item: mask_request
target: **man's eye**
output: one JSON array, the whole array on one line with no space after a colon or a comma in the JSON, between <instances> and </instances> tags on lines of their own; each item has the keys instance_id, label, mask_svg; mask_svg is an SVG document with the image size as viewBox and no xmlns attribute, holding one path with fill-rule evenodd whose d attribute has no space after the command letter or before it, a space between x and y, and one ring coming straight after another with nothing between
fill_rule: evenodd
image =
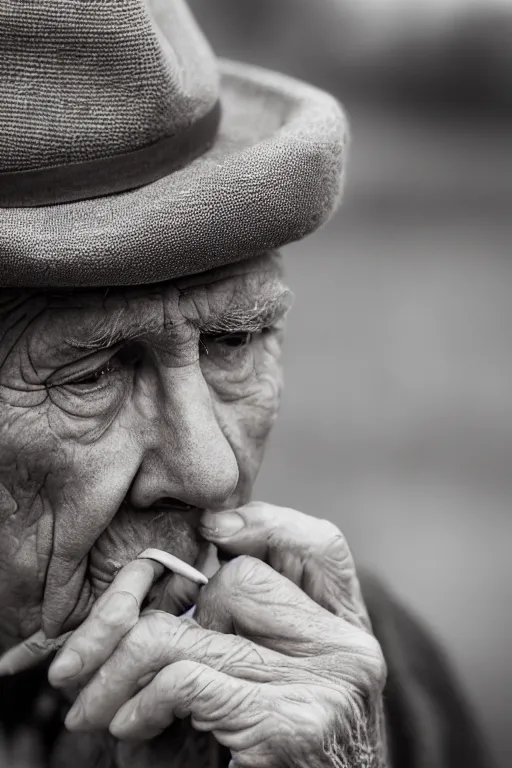
<instances>
[{"instance_id":1,"label":"man's eye","mask_svg":"<svg viewBox=\"0 0 512 768\"><path fill-rule=\"evenodd\" d=\"M74 379L71 383L78 385L87 385L91 386L98 383L103 378L118 371L120 367L118 359L117 361L115 357L93 372L86 375L78 379Z\"/></svg>"},{"instance_id":2,"label":"man's eye","mask_svg":"<svg viewBox=\"0 0 512 768\"><path fill-rule=\"evenodd\" d=\"M223 334L211 335L205 335L202 341L218 344L232 348L238 348L246 346L251 342L254 334L251 332L235 332Z\"/></svg>"}]
</instances>

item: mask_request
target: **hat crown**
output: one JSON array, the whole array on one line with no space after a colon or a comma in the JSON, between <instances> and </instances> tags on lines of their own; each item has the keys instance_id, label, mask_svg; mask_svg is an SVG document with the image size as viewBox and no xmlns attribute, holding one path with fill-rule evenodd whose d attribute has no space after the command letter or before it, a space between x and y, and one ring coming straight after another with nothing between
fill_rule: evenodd
<instances>
[{"instance_id":1,"label":"hat crown","mask_svg":"<svg viewBox=\"0 0 512 768\"><path fill-rule=\"evenodd\" d=\"M207 113L217 101L219 85L215 57L183 0L0 0L0 173L17 172L85 162L136 151L186 130Z\"/></svg>"}]
</instances>

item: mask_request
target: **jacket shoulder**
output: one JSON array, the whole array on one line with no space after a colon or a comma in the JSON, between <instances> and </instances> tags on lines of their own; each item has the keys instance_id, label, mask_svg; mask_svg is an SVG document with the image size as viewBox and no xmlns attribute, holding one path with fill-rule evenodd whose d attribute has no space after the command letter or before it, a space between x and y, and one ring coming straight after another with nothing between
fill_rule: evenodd
<instances>
[{"instance_id":1,"label":"jacket shoulder","mask_svg":"<svg viewBox=\"0 0 512 768\"><path fill-rule=\"evenodd\" d=\"M379 579L370 574L362 574L360 581L374 632L381 645L388 668L388 676L384 694L387 728L393 768L491 768L491 761L486 753L468 705L444 654L432 636L408 610L404 608Z\"/></svg>"}]
</instances>

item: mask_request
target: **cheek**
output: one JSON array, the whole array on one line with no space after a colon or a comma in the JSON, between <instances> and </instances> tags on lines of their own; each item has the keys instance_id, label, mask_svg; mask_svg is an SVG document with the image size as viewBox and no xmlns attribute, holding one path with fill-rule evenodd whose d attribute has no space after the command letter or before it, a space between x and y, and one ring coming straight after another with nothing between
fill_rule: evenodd
<instances>
[{"instance_id":1,"label":"cheek","mask_svg":"<svg viewBox=\"0 0 512 768\"><path fill-rule=\"evenodd\" d=\"M35 510L37 498L43 495L47 480L52 475L61 477L65 475L66 461L60 442L48 427L48 416L47 409L43 407L16 409L5 407L1 414L1 423L2 439L0 447L0 480L9 490L17 505L17 512L10 517L8 522L12 525L31 527L37 522L38 515Z\"/></svg>"},{"instance_id":2,"label":"cheek","mask_svg":"<svg viewBox=\"0 0 512 768\"><path fill-rule=\"evenodd\" d=\"M5 436L0 447L0 484L6 488L0 498L9 500L0 509L1 522L0 553L0 608L9 607L17 612L21 626L30 621L33 612L39 610L43 586L54 563L61 562L58 569L62 571L69 567L71 573L85 556L96 539L108 524L124 499L138 465L138 456L125 431L113 429L99 441L90 445L82 445L73 440L65 439L52 431L47 412L33 408L15 419L9 411L3 410L0 428Z\"/></svg>"},{"instance_id":3,"label":"cheek","mask_svg":"<svg viewBox=\"0 0 512 768\"><path fill-rule=\"evenodd\" d=\"M263 338L255 358L254 373L254 384L252 392L240 401L239 405L246 434L248 438L255 446L263 448L276 419L280 403L283 380L283 374L281 362L282 336L276 333Z\"/></svg>"},{"instance_id":4,"label":"cheek","mask_svg":"<svg viewBox=\"0 0 512 768\"><path fill-rule=\"evenodd\" d=\"M127 437L129 430L115 424L97 440L92 439L93 424L75 424L69 419L63 421L60 416L55 417L55 409L51 407L27 409L21 417L14 418L13 414L2 413L2 423L0 428L5 436L0 447L0 480L10 491L20 510L29 506L35 507L37 496L52 508L54 515L58 514L61 507L69 504L71 499L77 499L76 504L92 513L95 504L100 502L103 494L98 490L109 483L113 486L119 477L121 486L131 482L130 466L138 462L138 455L131 461L131 454L137 454L136 448ZM23 523L30 527L38 519L25 516Z\"/></svg>"},{"instance_id":5,"label":"cheek","mask_svg":"<svg viewBox=\"0 0 512 768\"><path fill-rule=\"evenodd\" d=\"M11 409L5 405L1 412L0 483L8 490L8 498L4 491L3 499L11 498L0 510L1 519L0 554L0 603L2 635L16 635L19 629L34 622L40 602L45 569L49 559L52 545L53 518L51 504L46 493L46 482L51 475L62 476L66 468L58 443L48 430L44 412L39 409Z\"/></svg>"},{"instance_id":6,"label":"cheek","mask_svg":"<svg viewBox=\"0 0 512 768\"><path fill-rule=\"evenodd\" d=\"M268 437L277 417L282 386L282 371L276 349L262 349L262 354L257 358L253 376L243 395L229 402L218 400L216 406L219 423L236 456L240 474L240 482L239 493L247 497L259 471Z\"/></svg>"}]
</instances>

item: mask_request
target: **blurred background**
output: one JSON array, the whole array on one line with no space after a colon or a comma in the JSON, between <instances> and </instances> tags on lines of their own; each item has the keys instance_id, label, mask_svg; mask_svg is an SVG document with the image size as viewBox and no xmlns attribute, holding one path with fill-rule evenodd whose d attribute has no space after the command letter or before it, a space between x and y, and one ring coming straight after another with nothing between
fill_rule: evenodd
<instances>
[{"instance_id":1,"label":"blurred background","mask_svg":"<svg viewBox=\"0 0 512 768\"><path fill-rule=\"evenodd\" d=\"M286 353L287 382L281 415L256 494L261 498L335 520L346 534L359 563L371 567L435 631L448 653L481 721L500 768L512 766L512 641L510 548L512 543L512 232L510 205L512 198L512 3L502 0L190 0L218 53L289 72L331 90L342 100L350 118L353 138L344 208L326 228L309 239L285 249L289 281L296 295Z\"/></svg>"}]
</instances>

